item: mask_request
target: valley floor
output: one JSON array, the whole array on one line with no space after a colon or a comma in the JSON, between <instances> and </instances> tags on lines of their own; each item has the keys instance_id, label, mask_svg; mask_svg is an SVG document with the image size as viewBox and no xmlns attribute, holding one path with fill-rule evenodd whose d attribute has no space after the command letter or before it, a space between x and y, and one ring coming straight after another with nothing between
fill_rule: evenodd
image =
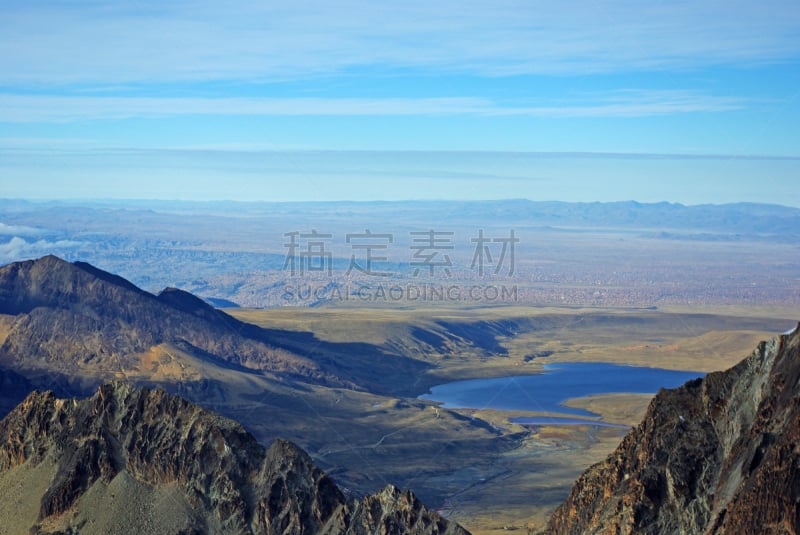
<instances>
[{"instance_id":1,"label":"valley floor","mask_svg":"<svg viewBox=\"0 0 800 535\"><path fill-rule=\"evenodd\" d=\"M407 310L346 308L227 309L239 319L267 327L312 333L325 342L370 344L386 352L414 357L434 366L418 378L415 391L386 396L321 389L291 403L297 410L277 421L264 415L264 406L286 404L274 395L233 413L264 442L279 428L306 449L323 468L354 493L370 492L388 482L413 489L424 501L477 534L501 533L511 529L535 531L566 496L578 474L613 451L627 429L589 425L571 426L522 426L509 422L513 417L539 415L535 412L468 409L446 410L414 396L425 393L430 386L455 380L540 373L542 363L573 362L603 362L705 372L726 369L745 357L760 342L793 327L796 323L790 312L741 308L703 311L694 310L588 309L529 307L501 307L480 309L440 308ZM618 393L568 400L564 404L602 415L602 421L630 426L637 425L652 395Z\"/></svg>"}]
</instances>

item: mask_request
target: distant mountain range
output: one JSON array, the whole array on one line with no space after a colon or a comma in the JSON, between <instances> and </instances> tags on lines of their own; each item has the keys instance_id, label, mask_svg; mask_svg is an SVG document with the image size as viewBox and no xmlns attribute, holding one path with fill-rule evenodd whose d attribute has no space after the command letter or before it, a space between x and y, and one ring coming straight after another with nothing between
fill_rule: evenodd
<instances>
[{"instance_id":1,"label":"distant mountain range","mask_svg":"<svg viewBox=\"0 0 800 535\"><path fill-rule=\"evenodd\" d=\"M403 223L460 222L503 223L598 228L621 228L706 231L760 235L785 234L795 236L800 232L800 208L772 204L746 203L687 205L666 202L644 203L634 201L592 202L533 201L524 199L478 201L306 202L288 202L284 203L215 201L210 202L170 201L63 201L41 202L0 199L0 235L24 234L37 226L33 218L39 216L40 226L55 218L67 220L68 224L92 225L112 215L117 219L116 223L135 222L146 227L152 223L167 224L182 218L196 218L201 229L212 223L224 223L228 217L288 220L300 220L310 215L325 223L344 217L358 223L371 219L375 222L384 222L388 219ZM182 236L187 229L184 225L175 225L175 236ZM30 226L14 228L11 224ZM237 221L227 221L235 226Z\"/></svg>"},{"instance_id":2,"label":"distant mountain range","mask_svg":"<svg viewBox=\"0 0 800 535\"><path fill-rule=\"evenodd\" d=\"M709 231L750 234L797 235L800 222L800 209L789 207L751 203L688 206L675 203L640 203L632 201L605 203L570 203L521 201L517 206L513 201L510 206L501 205L508 213L518 208L531 219L556 223L560 221L567 224L606 227L625 227L659 229L682 229L694 232Z\"/></svg>"}]
</instances>

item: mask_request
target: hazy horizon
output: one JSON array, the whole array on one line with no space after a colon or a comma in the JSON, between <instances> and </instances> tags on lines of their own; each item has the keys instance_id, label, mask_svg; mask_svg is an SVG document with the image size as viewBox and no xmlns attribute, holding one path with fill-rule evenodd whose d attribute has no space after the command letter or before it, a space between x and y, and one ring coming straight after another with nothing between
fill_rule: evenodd
<instances>
[{"instance_id":1,"label":"hazy horizon","mask_svg":"<svg viewBox=\"0 0 800 535\"><path fill-rule=\"evenodd\" d=\"M399 205L406 204L471 203L475 204L488 203L507 203L525 202L547 204L573 204L578 205L601 204L624 204L633 203L645 206L665 204L687 208L709 206L730 206L747 204L794 209L799 209L800 207L778 202L757 202L745 201L684 203L664 200L660 201L640 201L633 199L623 199L607 201L567 201L555 198L538 200L519 197L517 198L477 199L389 199L358 200L352 199L318 200L286 200L280 201L258 200L240 200L225 198L211 198L203 200L182 199L178 198L106 197L0 197L0 202L27 202L35 204L69 205L91 207L95 205L117 205L121 207L133 209L137 207L152 209L162 205L167 206L171 204L193 206L223 204L247 206L290 205L302 206L311 205L369 205L392 204ZM4 229L4 223L0 222L0 230Z\"/></svg>"},{"instance_id":2,"label":"hazy horizon","mask_svg":"<svg viewBox=\"0 0 800 535\"><path fill-rule=\"evenodd\" d=\"M211 201L216 200L282 202L330 201L489 200L524 199L535 201L593 202L670 202L688 205L751 202L800 207L800 192L794 186L800 166L800 159L749 156L640 154L414 151L269 151L247 152L213 151L109 151L6 154L0 160L4 197L35 199L121 199Z\"/></svg>"}]
</instances>

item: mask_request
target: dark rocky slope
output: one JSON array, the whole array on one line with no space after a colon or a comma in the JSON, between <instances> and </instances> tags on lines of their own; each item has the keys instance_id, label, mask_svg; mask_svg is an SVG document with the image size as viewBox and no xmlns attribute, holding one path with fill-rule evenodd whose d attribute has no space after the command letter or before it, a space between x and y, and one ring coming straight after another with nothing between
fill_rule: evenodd
<instances>
[{"instance_id":1,"label":"dark rocky slope","mask_svg":"<svg viewBox=\"0 0 800 535\"><path fill-rule=\"evenodd\" d=\"M411 493L389 486L375 495L359 500L348 500L329 477L316 468L307 454L289 442L277 440L267 451L238 424L160 390L139 389L120 382L102 385L93 397L79 401L58 399L50 392L33 392L0 423L0 489L7 494L0 501L0 533L120 533L355 534L466 534L465 530L427 510ZM10 489L19 491L15 500Z\"/></svg>"},{"instance_id":2,"label":"dark rocky slope","mask_svg":"<svg viewBox=\"0 0 800 535\"><path fill-rule=\"evenodd\" d=\"M568 534L600 533L771 534L800 533L800 328L790 333L762 343L752 354L730 370L714 373L673 390L663 390L652 401L642 423L628 434L614 453L585 472L575 484L568 499L552 514L547 533Z\"/></svg>"},{"instance_id":3,"label":"dark rocky slope","mask_svg":"<svg viewBox=\"0 0 800 535\"><path fill-rule=\"evenodd\" d=\"M15 263L0 267L0 313L14 317L0 346L0 365L22 374L38 384L64 393L77 394L96 387L102 380L126 377L126 371L138 365L139 356L162 344L169 344L202 359L210 359L221 365L278 374L282 377L327 386L355 388L381 393L393 392L407 388L429 365L397 354L381 359L383 369L375 370L374 360L383 356L376 348L353 347L322 342L309 333L295 333L261 328L240 321L216 309L189 293L170 287L156 296L140 289L124 279L81 262L70 263L51 255L40 259Z\"/></svg>"},{"instance_id":4,"label":"dark rocky slope","mask_svg":"<svg viewBox=\"0 0 800 535\"><path fill-rule=\"evenodd\" d=\"M25 398L34 388L27 379L11 370L0 368L0 417L5 415Z\"/></svg>"}]
</instances>

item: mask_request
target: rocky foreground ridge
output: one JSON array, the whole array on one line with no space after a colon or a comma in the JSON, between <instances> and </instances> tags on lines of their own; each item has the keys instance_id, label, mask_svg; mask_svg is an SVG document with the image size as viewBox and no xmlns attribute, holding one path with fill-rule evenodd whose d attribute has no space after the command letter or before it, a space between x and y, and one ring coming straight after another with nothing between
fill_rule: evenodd
<instances>
[{"instance_id":1,"label":"rocky foreground ridge","mask_svg":"<svg viewBox=\"0 0 800 535\"><path fill-rule=\"evenodd\" d=\"M728 371L713 373L673 390L662 390L651 403L642 423L628 434L617 449L606 460L591 467L577 481L568 498L553 514L546 531L555 534L587 534L592 533L779 534L800 532L800 326L790 333L760 344L752 354Z\"/></svg>"},{"instance_id":2,"label":"rocky foreground ridge","mask_svg":"<svg viewBox=\"0 0 800 535\"><path fill-rule=\"evenodd\" d=\"M0 533L36 533L41 534L94 533L185 534L218 533L255 534L467 534L462 528L425 508L411 493L388 486L375 495L358 500L346 498L331 479L318 469L304 451L287 441L277 440L266 451L241 425L160 390L139 389L119 381L101 386L93 396L85 400L58 399L50 392L33 392L0 423Z\"/></svg>"}]
</instances>

